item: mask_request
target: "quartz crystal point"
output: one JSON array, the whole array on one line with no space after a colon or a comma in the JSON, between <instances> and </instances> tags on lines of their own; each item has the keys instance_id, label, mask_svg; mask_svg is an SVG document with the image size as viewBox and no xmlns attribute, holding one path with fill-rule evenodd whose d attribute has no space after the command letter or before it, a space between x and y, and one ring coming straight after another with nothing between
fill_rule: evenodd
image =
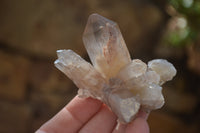
<instances>
[{"instance_id":1,"label":"quartz crystal point","mask_svg":"<svg viewBox=\"0 0 200 133\"><path fill-rule=\"evenodd\" d=\"M64 73L71 79L73 80L76 85L80 90L79 91L80 95L84 97L84 96L88 97L90 96L96 98L101 97L102 88L104 87L106 83L104 79L99 72L95 70L95 69L91 64L87 62L74 52L71 50L58 50L57 52L58 58L55 62L56 67Z\"/></svg>"},{"instance_id":2,"label":"quartz crystal point","mask_svg":"<svg viewBox=\"0 0 200 133\"><path fill-rule=\"evenodd\" d=\"M111 78L115 76L119 70L127 64L131 62L131 59L127 48L125 43L118 26L116 23L101 16L97 14L93 14L89 17L83 36L83 41L90 58L95 68L100 72L101 72L105 79L107 79Z\"/></svg>"},{"instance_id":3,"label":"quartz crystal point","mask_svg":"<svg viewBox=\"0 0 200 133\"><path fill-rule=\"evenodd\" d=\"M110 108L118 117L119 122L128 123L132 121L140 109L142 110L149 111L163 107L164 102L164 98L162 94L162 89L161 85L167 81L171 80L176 74L176 70L173 65L166 60L160 59L156 59L148 62L148 65L140 60L138 59L131 60L128 50L125 44L124 40L118 27L116 23L101 16L97 14L93 14L89 17L83 36L83 41L90 58L93 65L87 62L74 52L71 50L58 50L57 52L58 58L55 62L56 67L68 76L76 85L79 89L78 94L79 96L84 98L88 97L92 97L100 100L109 106Z\"/></svg>"}]
</instances>

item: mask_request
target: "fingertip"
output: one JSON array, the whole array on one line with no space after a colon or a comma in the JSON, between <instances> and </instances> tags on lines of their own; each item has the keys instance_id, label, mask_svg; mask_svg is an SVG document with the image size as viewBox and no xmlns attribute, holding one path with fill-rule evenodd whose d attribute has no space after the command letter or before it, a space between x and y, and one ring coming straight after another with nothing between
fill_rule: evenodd
<instances>
[{"instance_id":1,"label":"fingertip","mask_svg":"<svg viewBox=\"0 0 200 133\"><path fill-rule=\"evenodd\" d=\"M117 117L104 103L101 107L100 111L96 113L96 115L89 120L84 126L80 131L79 129L79 133L110 133L114 128L117 123L116 124Z\"/></svg>"},{"instance_id":2,"label":"fingertip","mask_svg":"<svg viewBox=\"0 0 200 133\"><path fill-rule=\"evenodd\" d=\"M133 133L131 132L138 133L149 133L149 126L147 122L144 118L138 117L140 118L136 118L134 121L127 125L126 132L127 133Z\"/></svg>"},{"instance_id":3,"label":"fingertip","mask_svg":"<svg viewBox=\"0 0 200 133\"><path fill-rule=\"evenodd\" d=\"M46 132L39 130L38 130L34 133L46 133Z\"/></svg>"},{"instance_id":4,"label":"fingertip","mask_svg":"<svg viewBox=\"0 0 200 133\"><path fill-rule=\"evenodd\" d=\"M95 99L89 98L80 98L76 96L70 103L59 112L51 119L40 127L40 129L35 133L47 133L54 132L63 133L67 132L70 133L74 133L76 132L89 120L100 110L102 103L99 101Z\"/></svg>"},{"instance_id":5,"label":"fingertip","mask_svg":"<svg viewBox=\"0 0 200 133\"><path fill-rule=\"evenodd\" d=\"M150 112L147 112L143 110L140 110L137 115L136 118L142 118L146 120L147 120Z\"/></svg>"}]
</instances>

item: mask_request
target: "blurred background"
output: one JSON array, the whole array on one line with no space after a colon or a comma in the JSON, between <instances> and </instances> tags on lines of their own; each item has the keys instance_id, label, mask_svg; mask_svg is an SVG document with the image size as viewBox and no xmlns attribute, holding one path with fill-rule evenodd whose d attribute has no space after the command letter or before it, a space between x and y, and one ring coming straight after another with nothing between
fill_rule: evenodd
<instances>
[{"instance_id":1,"label":"blurred background","mask_svg":"<svg viewBox=\"0 0 200 133\"><path fill-rule=\"evenodd\" d=\"M163 108L152 112L148 120L150 127L151 133L198 133L200 130L200 0L106 0L86 0L82 1L68 0L1 0L0 3L0 96L0 133L28 133L33 132L54 115L70 101L76 94L77 89L73 83L67 77L54 67L53 63L56 58L56 49L72 49L84 58L88 60L87 54L82 42L82 36L88 17L91 13L98 13L118 23L132 57L141 59L146 62L155 58L165 58L174 64L177 70L177 75L174 80L164 85L163 90L166 102Z\"/></svg>"}]
</instances>

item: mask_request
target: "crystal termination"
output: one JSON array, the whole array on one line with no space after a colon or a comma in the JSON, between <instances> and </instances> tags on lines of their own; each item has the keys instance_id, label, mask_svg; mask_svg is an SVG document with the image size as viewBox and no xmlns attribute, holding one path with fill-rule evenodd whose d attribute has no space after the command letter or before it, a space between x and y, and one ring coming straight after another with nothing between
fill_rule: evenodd
<instances>
[{"instance_id":1,"label":"crystal termination","mask_svg":"<svg viewBox=\"0 0 200 133\"><path fill-rule=\"evenodd\" d=\"M162 59L157 59L150 61L146 64L139 59L135 59L131 60L129 53L124 40L119 29L118 25L114 22L97 14L93 14L89 17L83 36L83 41L90 58L93 65L87 62L77 54L71 50L57 50L58 59L54 62L56 67L68 76L76 85L79 88L78 95L83 98L91 97L100 100L109 106L112 111L118 116L118 120L123 123L128 123L132 121L140 109L147 111L158 109L162 107L164 103L164 98L162 94L162 89L161 85L167 81L171 80L176 74L176 70L173 65L166 60Z\"/></svg>"}]
</instances>

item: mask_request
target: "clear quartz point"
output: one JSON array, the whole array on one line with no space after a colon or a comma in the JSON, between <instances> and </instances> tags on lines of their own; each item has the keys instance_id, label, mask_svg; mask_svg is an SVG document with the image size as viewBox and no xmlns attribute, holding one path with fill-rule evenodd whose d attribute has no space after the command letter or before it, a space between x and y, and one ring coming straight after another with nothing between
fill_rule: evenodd
<instances>
[{"instance_id":1,"label":"clear quartz point","mask_svg":"<svg viewBox=\"0 0 200 133\"><path fill-rule=\"evenodd\" d=\"M158 59L149 61L147 66L147 64L138 59L131 60L129 53L123 38L119 29L116 23L101 16L97 14L93 14L89 17L83 36L83 41L85 46L93 65L87 62L74 52L71 50L57 50L58 59L54 62L56 67L68 76L76 85L79 89L78 91L78 95L83 98L92 97L98 99L107 104L110 108L118 117L119 122L124 123L128 123L132 121L138 113L140 109L147 111L149 111L160 108L164 105L164 98L162 94L162 89L161 85L167 81L171 80L176 74L176 70L172 64L167 61L162 59Z\"/></svg>"},{"instance_id":2,"label":"clear quartz point","mask_svg":"<svg viewBox=\"0 0 200 133\"><path fill-rule=\"evenodd\" d=\"M131 62L131 59L127 48L119 28L117 24L114 22L97 14L93 14L89 17L83 36L83 41L90 58L95 68L104 75L105 78L107 79L111 78L115 76L119 70L127 64Z\"/></svg>"},{"instance_id":3,"label":"clear quartz point","mask_svg":"<svg viewBox=\"0 0 200 133\"><path fill-rule=\"evenodd\" d=\"M54 62L56 67L64 73L72 80L80 90L79 89L80 94L84 95L84 97L91 97L89 96L96 97L100 97L101 91L104 88L105 82L104 78L103 78L99 72L95 70L95 69L91 64L87 62L74 52L71 50L59 50L57 51L58 59Z\"/></svg>"}]
</instances>

